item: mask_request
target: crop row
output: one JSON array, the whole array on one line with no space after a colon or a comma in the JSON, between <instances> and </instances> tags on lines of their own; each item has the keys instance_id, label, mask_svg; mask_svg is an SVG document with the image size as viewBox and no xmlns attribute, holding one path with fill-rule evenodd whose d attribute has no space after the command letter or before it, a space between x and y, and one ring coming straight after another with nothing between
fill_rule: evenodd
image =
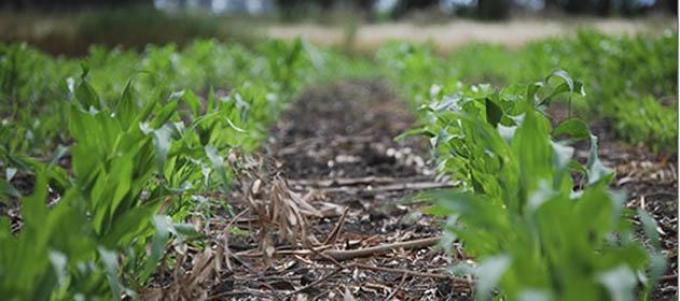
<instances>
[{"instance_id":1,"label":"crop row","mask_svg":"<svg viewBox=\"0 0 680 301\"><path fill-rule=\"evenodd\" d=\"M612 175L597 159L597 140L580 120L568 119L553 129L545 113L551 103L564 101L580 110L588 109L614 119L624 132L642 120L630 108L642 104L645 114L655 114L650 124L664 126L662 134L648 124L641 127L642 135L666 149L668 136L677 137L677 129L663 120L678 114L658 101L676 86L666 65L667 55L678 51L668 46L677 34L656 38L613 38L585 32L578 39L545 41L528 46L517 55L522 66L508 64L518 59L490 46L476 46L447 59L433 55L429 48L395 43L380 50L376 62L339 55L331 50L320 50L301 42L265 42L252 49L199 40L185 48L148 46L144 53L94 47L84 59L53 58L23 44L0 45L0 171L0 294L11 300L84 299L117 299L124 294L132 296L151 281L170 241L193 239L199 234L187 221L191 216L211 216L210 204L229 205L224 196L232 173L223 161L232 150L253 151L265 136L266 129L299 90L309 84L338 77L382 75L392 79L418 108L424 127L413 132L430 136L440 171L465 183L459 191L434 195L440 205L433 212L450 216L449 239L460 239L481 265L457 267L478 275L478 296L488 295L497 285L510 298L572 299L579 297L598 299L627 293L641 285L645 294L664 265L657 250L644 250L632 235L623 197L607 188ZM542 81L495 90L488 85L465 86L458 80L497 73L499 81L530 82L559 64L583 80L593 92L586 97L584 85L559 71ZM590 157L584 165L573 158L573 143L583 140L590 143ZM653 220L640 211L648 229L653 229ZM631 78L620 77L621 72L630 72ZM635 49L633 55L622 50Z\"/></svg>"},{"instance_id":2,"label":"crop row","mask_svg":"<svg viewBox=\"0 0 680 301\"><path fill-rule=\"evenodd\" d=\"M117 299L124 294L133 296L151 280L170 239L184 240L198 235L193 225L184 224L190 215L212 215L206 203L219 201L224 208L229 205L218 192L227 190L230 173L223 159L233 149L252 150L263 137L267 126L304 83L320 73L311 58L314 50L299 40L294 43L272 42L263 44L253 51L236 46L224 46L211 41L199 41L179 53L173 46L147 48L145 54L96 48L83 60L54 59L24 45L10 45L0 47L0 73L3 125L0 131L0 163L5 175L0 187L2 211L20 210L10 222L5 211L0 219L0 294L9 300L82 299Z\"/></svg>"},{"instance_id":3,"label":"crop row","mask_svg":"<svg viewBox=\"0 0 680 301\"><path fill-rule=\"evenodd\" d=\"M471 274L476 278L476 298L485 301L494 296L510 300L623 300L648 299L656 281L665 271L665 257L661 252L655 221L646 211L625 208L627 199L624 192L609 189L609 185L615 174L598 159L598 139L581 119L568 118L554 127L546 111L551 104L559 98L585 97L586 87L563 70L555 71L540 81L523 86L517 85L498 90L486 85L466 86L458 82L446 86L411 80L412 76L426 78L437 68L422 67L431 63L420 51L404 52L396 64L405 64L401 86L417 108L423 126L405 134L426 136L430 140L438 172L462 183L458 189L429 193L429 198L435 203L430 213L447 217L445 245L460 240L467 255L475 259L476 264L460 263L451 268L454 273ZM631 221L634 215L639 216L652 247L646 248L635 236ZM576 147L584 142L589 145L588 159L576 158Z\"/></svg>"}]
</instances>

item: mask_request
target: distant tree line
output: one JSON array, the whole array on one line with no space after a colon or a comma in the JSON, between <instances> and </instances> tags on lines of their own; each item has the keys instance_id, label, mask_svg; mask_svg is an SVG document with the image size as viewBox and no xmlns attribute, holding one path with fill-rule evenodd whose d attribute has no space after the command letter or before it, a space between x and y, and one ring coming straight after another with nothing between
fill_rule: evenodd
<instances>
[{"instance_id":1,"label":"distant tree line","mask_svg":"<svg viewBox=\"0 0 680 301\"><path fill-rule=\"evenodd\" d=\"M602 16L620 15L625 16L641 15L652 10L666 11L677 15L678 0L541 0L543 4L542 10L563 11L570 14L586 14ZM484 19L502 19L508 17L512 9L521 9L521 5L527 1L518 0L470 0L471 6L461 8L462 13ZM284 10L297 10L301 8L313 6L325 10L331 10L339 6L349 6L366 11L370 10L378 0L276 0L277 5ZM393 17L400 17L411 11L435 8L445 1L439 0L396 0L396 4L392 13ZM462 3L467 1L449 1Z\"/></svg>"},{"instance_id":2,"label":"distant tree line","mask_svg":"<svg viewBox=\"0 0 680 301\"><path fill-rule=\"evenodd\" d=\"M587 14L603 16L617 15L630 16L643 14L651 10L666 11L677 15L678 0L541 0L544 5L542 9L546 10L561 11L571 14ZM521 5L527 1L515 0L470 0L471 7L462 8L465 13L484 19L501 19L507 17L513 8L521 9ZM370 0L275 0L280 7L289 6L293 7L306 4L317 5L323 9L331 9L339 5L345 5L349 4L355 7L363 9L369 9L378 1ZM414 10L437 8L444 0L396 0L396 6L392 14L397 17ZM467 1L447 1L463 3Z\"/></svg>"},{"instance_id":3,"label":"distant tree line","mask_svg":"<svg viewBox=\"0 0 680 301\"><path fill-rule=\"evenodd\" d=\"M587 14L603 16L617 15L630 16L643 14L651 10L664 11L676 14L677 10L678 0L537 0L542 1L543 7L540 9L552 11L562 11L572 14ZM50 10L107 7L122 7L131 5L144 6L154 6L154 0L0 0L0 8L7 8L16 10L35 9ZM325 11L331 11L339 7L355 9L365 12L373 12L374 5L380 0L272 0L276 5L283 16L303 15L310 9ZM469 5L459 9L458 14L472 16L483 19L502 19L508 17L513 9L522 9L523 0L469 0L465 1L452 1L460 3L468 3ZM391 12L391 17L398 18L412 11L436 8L443 2L452 2L440 0L395 0L395 4ZM189 0L175 0L184 5ZM214 0L198 0L202 2L209 3Z\"/></svg>"}]
</instances>

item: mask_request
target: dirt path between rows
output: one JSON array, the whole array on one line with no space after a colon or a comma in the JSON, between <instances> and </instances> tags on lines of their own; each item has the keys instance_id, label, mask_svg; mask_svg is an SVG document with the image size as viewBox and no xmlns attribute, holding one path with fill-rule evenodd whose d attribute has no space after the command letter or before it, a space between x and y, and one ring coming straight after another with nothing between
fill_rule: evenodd
<instances>
[{"instance_id":1,"label":"dirt path between rows","mask_svg":"<svg viewBox=\"0 0 680 301\"><path fill-rule=\"evenodd\" d=\"M308 219L308 236L315 237L316 247L325 249L327 255L310 254L310 250L297 250L295 255L278 257L277 253L284 254L287 246L277 245L270 265L260 280L277 279L270 284L274 290L264 289L265 297L273 299L294 296L293 300L341 299L374 300L392 298L403 300L440 300L470 296L470 287L467 279L455 279L446 275L446 269L452 263L437 246L441 227L438 222L420 212L418 208L424 204L413 201L413 194L424 190L452 186L445 181L435 181L425 165L427 154L426 141L415 139L395 142L394 138L414 125L414 117L403 102L399 101L383 82L375 81L359 82L342 82L308 90L280 120L272 130L266 147L268 154L275 159L279 171L287 180L289 190L297 193L313 207L323 211L321 218L313 217ZM262 264L261 258L250 258L252 265ZM453 286L461 286L454 294Z\"/></svg>"}]
</instances>

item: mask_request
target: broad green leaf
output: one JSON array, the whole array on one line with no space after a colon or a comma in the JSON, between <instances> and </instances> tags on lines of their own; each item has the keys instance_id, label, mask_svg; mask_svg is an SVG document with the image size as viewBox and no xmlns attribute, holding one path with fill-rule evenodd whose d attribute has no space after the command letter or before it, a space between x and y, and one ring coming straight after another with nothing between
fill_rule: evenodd
<instances>
[{"instance_id":1,"label":"broad green leaf","mask_svg":"<svg viewBox=\"0 0 680 301\"><path fill-rule=\"evenodd\" d=\"M503 115L503 110L495 103L490 99L486 97L485 101L486 111L486 120L491 126L496 127L501 120L501 119Z\"/></svg>"},{"instance_id":2,"label":"broad green leaf","mask_svg":"<svg viewBox=\"0 0 680 301\"><path fill-rule=\"evenodd\" d=\"M133 100L132 82L128 81L122 94L119 100L115 111L117 118L120 121L122 129L127 130L131 126L136 116L135 115L139 109L134 99Z\"/></svg>"},{"instance_id":3,"label":"broad green leaf","mask_svg":"<svg viewBox=\"0 0 680 301\"><path fill-rule=\"evenodd\" d=\"M13 179L15 174L16 174L17 170L16 168L6 168L5 173L5 180L9 182L10 181Z\"/></svg>"},{"instance_id":4,"label":"broad green leaf","mask_svg":"<svg viewBox=\"0 0 680 301\"><path fill-rule=\"evenodd\" d=\"M164 125L174 114L176 111L177 106L177 102L176 101L172 101L159 110L155 117L151 123L151 127L155 129L157 129Z\"/></svg>"},{"instance_id":5,"label":"broad green leaf","mask_svg":"<svg viewBox=\"0 0 680 301\"><path fill-rule=\"evenodd\" d=\"M529 85L527 89L526 100L530 102L533 106L534 105L536 100L536 95L539 90L544 87L544 83L542 82L536 82L534 83Z\"/></svg>"},{"instance_id":6,"label":"broad green leaf","mask_svg":"<svg viewBox=\"0 0 680 301\"><path fill-rule=\"evenodd\" d=\"M214 89L211 85L207 98L207 106L206 113L212 113L215 111L216 111L217 104L217 100Z\"/></svg>"},{"instance_id":7,"label":"broad green leaf","mask_svg":"<svg viewBox=\"0 0 680 301\"><path fill-rule=\"evenodd\" d=\"M153 139L153 143L155 148L156 154L156 161L158 165L162 168L166 160L171 146L172 140L171 133L172 135L172 129L169 125L165 125L157 129L152 131Z\"/></svg>"},{"instance_id":8,"label":"broad green leaf","mask_svg":"<svg viewBox=\"0 0 680 301\"><path fill-rule=\"evenodd\" d=\"M644 209L638 208L637 212L643 227L642 228L645 233L646 237L650 239L652 245L656 250L660 250L661 247L660 242L660 238L659 234L657 230L658 225L654 218Z\"/></svg>"},{"instance_id":9,"label":"broad green leaf","mask_svg":"<svg viewBox=\"0 0 680 301\"><path fill-rule=\"evenodd\" d=\"M215 172L216 172L222 184L225 191L228 189L229 182L225 167L224 159L220 156L215 148L211 146L205 146L205 152L211 163Z\"/></svg>"},{"instance_id":10,"label":"broad green leaf","mask_svg":"<svg viewBox=\"0 0 680 301\"><path fill-rule=\"evenodd\" d=\"M151 251L145 262L139 278L143 283L146 282L155 270L158 264L162 258L165 251L166 245L170 238L170 234L173 230L172 220L168 216L160 215L153 216L152 222L156 230L156 232L151 243Z\"/></svg>"},{"instance_id":11,"label":"broad green leaf","mask_svg":"<svg viewBox=\"0 0 680 301\"><path fill-rule=\"evenodd\" d=\"M591 133L586 124L581 120L575 118L571 118L566 120L562 122L554 129L552 133L553 137L559 137L565 135L570 137L576 141L585 140L591 138Z\"/></svg>"},{"instance_id":12,"label":"broad green leaf","mask_svg":"<svg viewBox=\"0 0 680 301\"><path fill-rule=\"evenodd\" d=\"M591 135L591 145L587 164L588 172L588 184L593 184L602 181L606 183L610 182L613 178L614 174L612 170L604 166L604 165L599 158L599 150L598 139L595 135Z\"/></svg>"},{"instance_id":13,"label":"broad green leaf","mask_svg":"<svg viewBox=\"0 0 680 301\"><path fill-rule=\"evenodd\" d=\"M553 299L547 290L530 289L526 289L521 292L520 293L517 299L520 301L548 301L553 300Z\"/></svg>"},{"instance_id":14,"label":"broad green leaf","mask_svg":"<svg viewBox=\"0 0 680 301\"><path fill-rule=\"evenodd\" d=\"M179 223L181 224L175 224L173 225L175 232L175 234L181 237L188 238L197 237L201 235L201 233L197 231L197 230L193 224L183 223Z\"/></svg>"},{"instance_id":15,"label":"broad green leaf","mask_svg":"<svg viewBox=\"0 0 680 301\"><path fill-rule=\"evenodd\" d=\"M574 91L574 82L570 76L566 71L562 70L556 70L546 77L545 82L547 82L552 78L556 77L561 79L566 85L568 89L567 91Z\"/></svg>"},{"instance_id":16,"label":"broad green leaf","mask_svg":"<svg viewBox=\"0 0 680 301\"><path fill-rule=\"evenodd\" d=\"M148 207L136 207L126 211L122 215L116 219L111 228L102 238L102 243L105 247L110 248L119 247L133 239L150 224L151 218L157 208L150 206Z\"/></svg>"},{"instance_id":17,"label":"broad green leaf","mask_svg":"<svg viewBox=\"0 0 680 301\"><path fill-rule=\"evenodd\" d=\"M107 184L107 191L112 192L110 201L111 215L114 215L117 209L125 197L130 191L133 179L133 160L135 154L132 151L120 157L119 156L117 164L113 165L109 173Z\"/></svg>"},{"instance_id":18,"label":"broad green leaf","mask_svg":"<svg viewBox=\"0 0 680 301\"><path fill-rule=\"evenodd\" d=\"M94 88L91 87L87 81L83 80L77 88L75 92L75 96L77 100L85 111L89 111L93 108L96 110L102 110L102 103Z\"/></svg>"},{"instance_id":19,"label":"broad green leaf","mask_svg":"<svg viewBox=\"0 0 680 301\"><path fill-rule=\"evenodd\" d=\"M550 143L546 122L537 112L530 108L527 112L524 120L517 130L513 138L512 145L516 160L518 160L520 171L520 188L524 198L538 188L540 182L544 181L549 183L553 183L553 149Z\"/></svg>"},{"instance_id":20,"label":"broad green leaf","mask_svg":"<svg viewBox=\"0 0 680 301\"><path fill-rule=\"evenodd\" d=\"M558 142L551 142L552 147L554 152L553 156L554 158L555 165L558 169L562 169L566 168L571 161L574 154L574 148L562 144Z\"/></svg>"},{"instance_id":21,"label":"broad green leaf","mask_svg":"<svg viewBox=\"0 0 680 301\"><path fill-rule=\"evenodd\" d=\"M626 266L619 266L611 270L605 272L598 275L598 280L608 289L611 300L618 301L631 301L636 299L634 296L634 289L637 283L637 278L632 270Z\"/></svg>"},{"instance_id":22,"label":"broad green leaf","mask_svg":"<svg viewBox=\"0 0 680 301\"><path fill-rule=\"evenodd\" d=\"M498 131L501 136L506 142L506 143L510 144L514 136L517 129L517 127L515 126L505 126L501 124L498 124Z\"/></svg>"},{"instance_id":23,"label":"broad green leaf","mask_svg":"<svg viewBox=\"0 0 680 301\"><path fill-rule=\"evenodd\" d=\"M117 300L121 298L123 289L124 289L119 280L118 275L118 255L114 251L108 250L102 247L98 247L98 251L103 264L106 269L106 272L110 287L113 300Z\"/></svg>"},{"instance_id":24,"label":"broad green leaf","mask_svg":"<svg viewBox=\"0 0 680 301\"><path fill-rule=\"evenodd\" d=\"M480 263L479 267L476 268L475 274L477 278L476 285L475 298L478 300L487 300L491 298L493 291L496 287L511 263L511 258L506 255L499 255L493 257L487 258Z\"/></svg>"},{"instance_id":25,"label":"broad green leaf","mask_svg":"<svg viewBox=\"0 0 680 301\"><path fill-rule=\"evenodd\" d=\"M63 286L67 284L66 282L68 277L67 263L68 259L65 254L58 251L49 251L49 258L53 268L58 280L59 286Z\"/></svg>"},{"instance_id":26,"label":"broad green leaf","mask_svg":"<svg viewBox=\"0 0 680 301\"><path fill-rule=\"evenodd\" d=\"M12 185L8 182L2 181L0 181L0 195L10 196L12 197L19 198L21 197L21 193ZM1 200L0 198L0 203L4 203L5 199L3 197Z\"/></svg>"},{"instance_id":27,"label":"broad green leaf","mask_svg":"<svg viewBox=\"0 0 680 301\"><path fill-rule=\"evenodd\" d=\"M38 171L33 193L22 201L22 214L25 220L25 222L28 226L39 227L44 222L47 217L48 211L47 207L48 195L48 183L46 175L44 171Z\"/></svg>"},{"instance_id":28,"label":"broad green leaf","mask_svg":"<svg viewBox=\"0 0 680 301\"><path fill-rule=\"evenodd\" d=\"M191 109L192 113L194 117L198 117L200 113L201 103L200 104L200 99L190 90L186 91L184 91L182 98L189 106Z\"/></svg>"}]
</instances>

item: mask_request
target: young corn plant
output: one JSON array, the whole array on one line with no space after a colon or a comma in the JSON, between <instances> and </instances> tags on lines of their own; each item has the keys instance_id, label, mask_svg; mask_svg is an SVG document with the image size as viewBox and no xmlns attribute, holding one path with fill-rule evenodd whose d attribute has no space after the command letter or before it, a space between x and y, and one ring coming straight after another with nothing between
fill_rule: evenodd
<instances>
[{"instance_id":1,"label":"young corn plant","mask_svg":"<svg viewBox=\"0 0 680 301\"><path fill-rule=\"evenodd\" d=\"M577 119L568 119L554 128L541 110L555 97L584 92L581 83L573 80L562 70L549 75L544 81L530 85L519 95L516 88L498 93L485 89L462 90L450 96L439 91L423 110L432 122L421 131L429 134L440 164L438 170L462 181L462 189L431 193L437 205L432 209L434 213L449 216L447 240L459 239L466 251L478 264L474 266L461 264L454 267L454 272L473 273L476 277L476 297L480 300L497 299L523 300L631 300L646 296L663 269L663 261L657 251L647 251L635 237L629 220L633 214L624 207L625 195L607 188L614 174L598 160L598 143L585 124ZM590 145L589 156L584 164L574 157L574 143L585 139ZM644 218L647 229L654 229L653 219Z\"/></svg>"},{"instance_id":2,"label":"young corn plant","mask_svg":"<svg viewBox=\"0 0 680 301\"><path fill-rule=\"evenodd\" d=\"M209 41L199 41L180 54L172 47L148 47L146 55L95 48L85 61L95 66L91 73L86 67L80 78L69 77L79 61L59 61L22 46L0 47L0 96L7 96L27 106L0 106L0 171L0 294L6 300L27 300L120 299L124 296L133 297L155 277L159 264L174 262L165 251L169 241L198 238L193 225L184 224L190 215L211 213L199 203L216 192L228 190L230 174L223 158L233 149L252 150L263 137L264 129L296 91L311 77L306 50L298 40L295 44L275 43L262 45L262 54L253 53L240 47L228 47ZM18 230L3 211L9 207L19 207L23 224ZM228 95L220 97L212 88L204 99L198 96L207 87L224 84L229 82ZM31 80L40 67L47 70L37 83ZM31 187L17 187L26 183Z\"/></svg>"},{"instance_id":3,"label":"young corn plant","mask_svg":"<svg viewBox=\"0 0 680 301\"><path fill-rule=\"evenodd\" d=\"M0 236L2 251L0 258L0 291L13 300L38 300L70 298L76 296L92 298L109 294L115 300L124 294L135 296L135 290L127 290L127 285L137 288L149 280L163 254L171 232L181 236L193 234L190 227L175 223L163 212L159 212L159 206L174 199L173 193L166 188L164 179L155 176L164 168L165 160L188 156L185 152L170 152L173 141L171 119L176 116L177 98L163 104L159 102L137 103L130 84L116 103L103 102L85 79L86 71L80 84L74 89L72 102L66 104L70 111L68 131L74 142L71 148L72 178L65 179L66 172L60 167L33 160L29 162L37 177L32 196L22 200L22 214L25 225L14 238L4 218ZM52 209L47 208L47 187L54 187L61 196ZM151 252L147 254L146 249L150 244ZM118 252L127 254L121 258ZM61 172L48 172L53 169Z\"/></svg>"}]
</instances>

